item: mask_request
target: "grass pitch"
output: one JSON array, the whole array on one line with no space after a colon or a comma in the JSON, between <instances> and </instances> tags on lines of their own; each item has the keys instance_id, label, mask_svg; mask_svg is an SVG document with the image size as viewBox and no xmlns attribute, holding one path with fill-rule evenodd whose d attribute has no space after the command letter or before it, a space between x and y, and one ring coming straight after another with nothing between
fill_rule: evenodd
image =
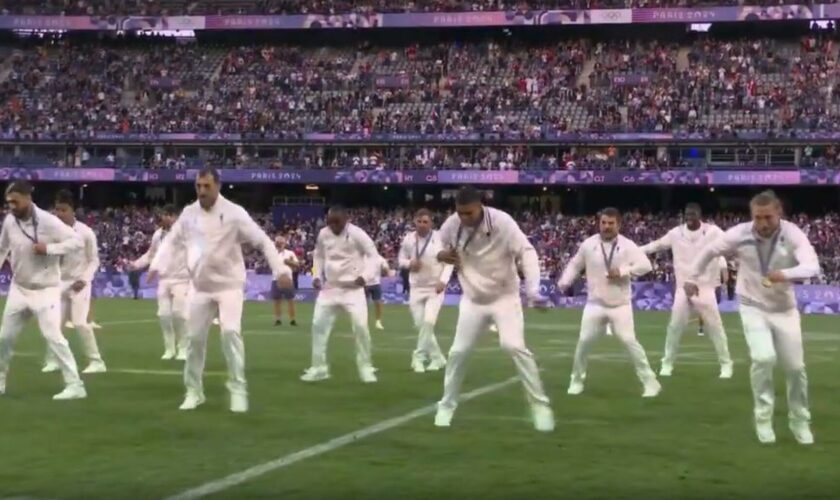
<instances>
[{"instance_id":1,"label":"grass pitch","mask_svg":"<svg viewBox=\"0 0 840 500\"><path fill-rule=\"evenodd\" d=\"M99 343L110 372L86 377L88 400L54 403L50 397L61 389L60 375L39 373L44 346L32 323L18 343L5 397L0 398L0 497L82 499L167 498L283 457L274 470L228 482L207 498L359 499L494 498L690 498L840 498L840 330L835 316L805 317L806 347L816 444L810 448L797 445L787 429L782 376L777 372L776 446L760 446L753 435L746 348L737 317L724 317L736 366L734 380L720 381L711 342L688 331L685 335L681 357L660 398L642 401L640 387L617 339L603 337L590 364L586 392L577 398L565 395L580 315L579 311L528 312L528 343L538 358L557 418L557 431L547 435L533 431L519 383L496 386L460 406L450 429L433 428L433 413L416 412L440 398L443 372L416 375L408 369L414 338L407 307L386 307L385 332L373 331L374 357L381 382L366 386L358 380L348 322L338 321L330 347L332 380L312 385L297 380L309 361L311 305L299 305L299 327L274 327L269 304L248 303L244 320L251 409L246 415L231 415L224 386L225 368L215 328L211 339L205 384L208 402L193 413L177 411L183 395L179 362L161 362L162 342L151 301L98 300ZM489 331L472 356L465 392L507 381L514 373L511 361L498 349L496 337ZM654 367L659 366L667 314L637 313L637 329ZM438 326L441 345L449 348L457 310L445 308ZM348 437L344 435L402 416L390 429ZM74 332L67 331L80 365L84 366Z\"/></svg>"}]
</instances>

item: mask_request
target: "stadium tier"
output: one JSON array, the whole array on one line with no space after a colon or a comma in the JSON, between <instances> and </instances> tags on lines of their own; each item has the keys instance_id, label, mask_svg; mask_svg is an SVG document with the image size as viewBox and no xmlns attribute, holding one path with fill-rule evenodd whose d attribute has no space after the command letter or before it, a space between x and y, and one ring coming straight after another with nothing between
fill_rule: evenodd
<instances>
[{"instance_id":1,"label":"stadium tier","mask_svg":"<svg viewBox=\"0 0 840 500\"><path fill-rule=\"evenodd\" d=\"M840 306L840 1L746 0L0 0L0 174L5 200L0 248L0 499L319 499L714 499L840 498L836 446L840 441L836 317ZM784 373L786 405L775 395L777 366ZM64 387L47 401L60 376Z\"/></svg>"}]
</instances>

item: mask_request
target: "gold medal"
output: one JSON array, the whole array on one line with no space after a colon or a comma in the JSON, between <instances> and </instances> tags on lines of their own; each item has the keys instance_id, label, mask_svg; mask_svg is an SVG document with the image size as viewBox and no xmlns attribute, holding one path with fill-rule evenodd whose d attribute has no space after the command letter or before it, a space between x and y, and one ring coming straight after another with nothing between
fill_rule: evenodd
<instances>
[{"instance_id":1,"label":"gold medal","mask_svg":"<svg viewBox=\"0 0 840 500\"><path fill-rule=\"evenodd\" d=\"M764 277L762 281L762 285L766 288L768 288L772 286L773 284L771 280L767 277Z\"/></svg>"}]
</instances>

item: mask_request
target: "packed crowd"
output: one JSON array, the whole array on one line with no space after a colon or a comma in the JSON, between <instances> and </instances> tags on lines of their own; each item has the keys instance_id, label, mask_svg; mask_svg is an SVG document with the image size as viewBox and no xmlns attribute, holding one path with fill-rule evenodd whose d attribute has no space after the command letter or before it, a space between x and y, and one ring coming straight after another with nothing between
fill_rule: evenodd
<instances>
[{"instance_id":1,"label":"packed crowd","mask_svg":"<svg viewBox=\"0 0 840 500\"><path fill-rule=\"evenodd\" d=\"M209 166L225 169L265 169L316 170L344 169L381 170L613 170L652 170L705 167L704 161L680 159L678 150L673 151L631 147L599 147L570 149L547 146L534 148L525 145L507 146L434 146L389 147L385 146L344 148L304 146L254 149L225 153L206 149L203 155L179 153L168 154L162 150L152 151L145 155L119 156L109 152L95 156L83 147L61 151L28 151L19 155L0 153L0 163L11 166L43 168L48 167L140 168L174 170ZM822 155L822 151L812 152L804 158L815 163ZM778 166L788 167L791 161L779 161Z\"/></svg>"},{"instance_id":2,"label":"packed crowd","mask_svg":"<svg viewBox=\"0 0 840 500\"><path fill-rule=\"evenodd\" d=\"M596 220L593 216L565 216L559 213L543 213L522 211L514 214L540 256L541 266L547 277L556 278L575 251L579 242L597 231ZM145 252L155 227L155 217L152 211L144 209L119 210L114 209L101 212L89 212L82 218L94 228L99 236L100 253L103 268L113 271L125 271L127 262ZM351 220L370 234L381 254L395 267L397 255L403 237L412 227L410 215L405 210L356 209L351 212ZM823 274L819 283L840 285L840 213L829 213L821 217L810 217L801 213L792 218L808 235L820 257ZM257 215L257 220L268 233L283 235L287 238L289 248L297 254L302 262L302 273L310 273L312 266L312 254L315 238L324 221L314 219L286 220L276 228L268 214ZM679 223L679 217L671 215L655 215L633 212L625 214L622 233L642 245L660 237ZM655 268L645 279L659 281L674 281L671 254L661 253L651 257ZM725 229L744 220L744 215L727 213L715 215L714 222ZM248 267L258 272L268 272L267 266L258 253L250 250L246 255ZM436 218L441 221L446 214L439 213Z\"/></svg>"},{"instance_id":3,"label":"packed crowd","mask_svg":"<svg viewBox=\"0 0 840 500\"><path fill-rule=\"evenodd\" d=\"M365 0L361 1L341 0L109 0L0 0L0 14L87 15L91 16L130 15L148 16L155 15L296 14L316 14L323 15L357 13L362 14L377 12L446 12L495 11L499 10L522 11L537 9L575 9L645 7L678 7L748 5L759 5L770 6L792 4L835 3L835 0L808 1L784 0L422 0Z\"/></svg>"},{"instance_id":4,"label":"packed crowd","mask_svg":"<svg viewBox=\"0 0 840 500\"><path fill-rule=\"evenodd\" d=\"M840 131L840 90L836 50L833 39L814 35L798 40L745 39L736 41L702 38L680 44L638 40L599 42L580 40L526 44L508 39L468 43L407 44L397 48L370 45L312 48L282 45L249 45L232 48L194 44L160 44L152 48L63 41L10 51L8 76L0 82L0 133L22 136L88 136L93 132L126 133L240 133L260 137L295 139L306 133L350 134L363 139L373 133L448 134L454 136L473 133L526 140L548 138L559 133L614 132L681 132L721 138L744 132L787 134L804 131Z\"/></svg>"}]
</instances>

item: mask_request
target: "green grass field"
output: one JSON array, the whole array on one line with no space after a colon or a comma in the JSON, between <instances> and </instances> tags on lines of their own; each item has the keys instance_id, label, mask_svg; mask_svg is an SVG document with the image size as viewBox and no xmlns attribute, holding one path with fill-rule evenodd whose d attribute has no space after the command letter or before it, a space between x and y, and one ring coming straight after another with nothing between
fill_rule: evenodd
<instances>
[{"instance_id":1,"label":"green grass field","mask_svg":"<svg viewBox=\"0 0 840 500\"><path fill-rule=\"evenodd\" d=\"M64 403L50 400L61 387L59 375L39 373L43 342L31 326L20 339L8 384L8 394L0 399L0 496L63 499L167 498L245 470L328 442L335 438L426 407L428 412L381 432L340 442L345 445L287 464L255 477L235 477L211 498L360 498L675 498L840 498L840 331L837 317L807 317L805 324L815 446L797 446L787 429L783 397L777 406L776 431L780 442L769 447L759 445L753 435L746 349L736 316L725 317L736 365L735 379L720 382L710 342L688 332L674 378L663 379L664 391L656 400L643 400L631 366L615 338L603 338L590 365L587 392L574 398L565 394L580 314L576 311L528 312L528 342L539 359L557 416L557 431L547 435L532 430L520 386L510 382L462 404L450 429L435 429L430 405L441 395L442 373L416 375L408 369L414 338L406 307L387 307L384 332L374 331L374 352L381 382L366 386L357 379L348 324L339 321L330 347L333 379L313 386L297 380L308 363L310 306L300 306L301 327L274 327L268 304L248 304L244 322L251 398L251 413L236 416L228 411L224 367L217 335L212 336L206 381L207 403L195 412L177 411L183 395L179 362L161 362L162 344L152 302L97 301L97 320L105 326L98 336L110 373L86 377L89 399ZM509 359L498 349L494 335L489 332L472 357L465 392L506 381L515 373ZM656 369L664 341L665 313L637 314L637 331ZM449 348L457 310L444 309L438 329L443 346ZM783 380L777 374L778 395L783 395ZM75 333L67 332L78 354Z\"/></svg>"}]
</instances>

